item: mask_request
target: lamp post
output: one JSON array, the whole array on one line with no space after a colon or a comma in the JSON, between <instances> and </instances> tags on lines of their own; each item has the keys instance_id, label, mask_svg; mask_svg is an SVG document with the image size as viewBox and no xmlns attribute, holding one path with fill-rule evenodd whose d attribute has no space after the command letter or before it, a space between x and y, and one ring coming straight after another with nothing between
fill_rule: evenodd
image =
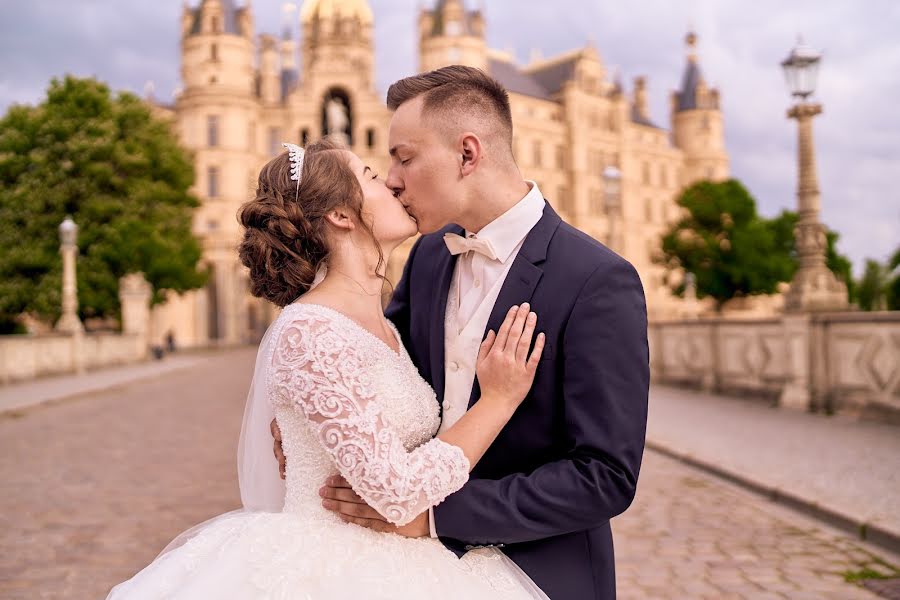
<instances>
[{"instance_id":1,"label":"lamp post","mask_svg":"<svg viewBox=\"0 0 900 600\"><path fill-rule=\"evenodd\" d=\"M798 177L797 198L799 219L794 231L796 248L799 264L785 299L785 309L790 312L820 311L845 309L848 305L847 287L826 266L827 237L825 228L819 220L820 198L815 161L812 126L812 118L822 112L821 104L810 102L809 98L815 90L821 54L803 43L802 38L782 64L790 93L798 100L788 111L787 116L798 121Z\"/></svg>"},{"instance_id":2,"label":"lamp post","mask_svg":"<svg viewBox=\"0 0 900 600\"><path fill-rule=\"evenodd\" d=\"M622 175L620 170L616 167L612 165L607 165L604 169L602 175L604 183L604 205L608 223L607 244L613 250L620 253L624 250L621 247L617 222L621 217L621 185Z\"/></svg>"},{"instance_id":3,"label":"lamp post","mask_svg":"<svg viewBox=\"0 0 900 600\"><path fill-rule=\"evenodd\" d=\"M56 325L57 331L73 334L84 332L83 326L77 315L76 259L77 251L77 226L71 218L67 217L59 227L59 232L61 245L60 250L63 260L62 309L62 315Z\"/></svg>"}]
</instances>

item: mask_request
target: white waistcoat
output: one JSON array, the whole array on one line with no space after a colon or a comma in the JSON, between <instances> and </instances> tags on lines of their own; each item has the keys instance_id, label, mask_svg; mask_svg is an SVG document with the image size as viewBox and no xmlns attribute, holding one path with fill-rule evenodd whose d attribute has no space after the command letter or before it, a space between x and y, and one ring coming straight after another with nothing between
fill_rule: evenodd
<instances>
[{"instance_id":1,"label":"white waistcoat","mask_svg":"<svg viewBox=\"0 0 900 600\"><path fill-rule=\"evenodd\" d=\"M445 316L445 385L443 399L443 418L439 432L443 432L454 425L467 411L476 373L476 362L480 345L489 319L499 294L514 260L509 260L501 275L483 298L468 321L464 324L459 317L459 308L462 300L459 296L459 283L460 269L455 269L452 277ZM473 287L468 294L481 294L481 288Z\"/></svg>"}]
</instances>

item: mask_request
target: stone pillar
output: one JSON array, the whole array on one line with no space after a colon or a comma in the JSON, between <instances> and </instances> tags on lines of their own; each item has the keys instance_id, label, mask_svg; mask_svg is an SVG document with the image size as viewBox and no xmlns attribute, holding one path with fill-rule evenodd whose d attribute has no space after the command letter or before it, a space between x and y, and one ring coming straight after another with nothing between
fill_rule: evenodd
<instances>
[{"instance_id":1,"label":"stone pillar","mask_svg":"<svg viewBox=\"0 0 900 600\"><path fill-rule=\"evenodd\" d=\"M119 295L121 307L122 334L138 335L144 342L141 347L145 347L148 340L151 313L150 308L150 303L152 292L152 288L141 273L132 273L121 278L119 282Z\"/></svg>"},{"instance_id":2,"label":"stone pillar","mask_svg":"<svg viewBox=\"0 0 900 600\"><path fill-rule=\"evenodd\" d=\"M819 222L820 200L815 160L812 127L812 118L823 111L821 105L800 103L789 110L788 117L798 120L798 163L799 173L797 194L799 219L795 229L795 242L800 266L794 276L785 299L785 309L789 312L841 310L848 308L848 295L846 287L826 266L827 237L825 227Z\"/></svg>"},{"instance_id":3,"label":"stone pillar","mask_svg":"<svg viewBox=\"0 0 900 600\"><path fill-rule=\"evenodd\" d=\"M63 261L62 300L62 315L56 325L56 330L63 333L75 334L84 332L83 325L77 315L78 302L77 295L76 263L77 251L77 227L70 217L67 217L59 227L61 242L60 250Z\"/></svg>"},{"instance_id":4,"label":"stone pillar","mask_svg":"<svg viewBox=\"0 0 900 600\"><path fill-rule=\"evenodd\" d=\"M787 364L785 370L787 374L787 379L779 397L779 405L786 408L804 411L810 410L812 406L812 395L811 338L812 334L809 314L787 314L782 318L783 332L783 340L786 347Z\"/></svg>"}]
</instances>

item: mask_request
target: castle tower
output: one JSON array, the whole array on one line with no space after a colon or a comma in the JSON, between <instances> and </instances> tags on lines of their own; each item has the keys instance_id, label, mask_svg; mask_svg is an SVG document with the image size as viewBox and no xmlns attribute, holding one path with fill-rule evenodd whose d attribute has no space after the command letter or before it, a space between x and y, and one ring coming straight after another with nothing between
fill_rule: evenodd
<instances>
[{"instance_id":1,"label":"castle tower","mask_svg":"<svg viewBox=\"0 0 900 600\"><path fill-rule=\"evenodd\" d=\"M209 286L199 294L196 311L200 314L193 332L180 332L179 337L215 343L233 344L243 341L245 316L241 294L235 292L242 287L242 269L236 259L234 248L240 237L239 227L233 216L249 196L248 167L257 161L254 145L259 91L271 95L265 79L271 67L262 56L262 71L257 74L254 23L249 1L238 7L234 0L202 0L195 9L185 4L182 19L181 57L182 91L176 102L176 126L183 144L195 155L195 191L202 203L195 213L193 229L203 242L205 260L210 271Z\"/></svg>"},{"instance_id":2,"label":"castle tower","mask_svg":"<svg viewBox=\"0 0 900 600\"><path fill-rule=\"evenodd\" d=\"M700 69L696 51L697 35L691 31L686 37L688 56L680 90L672 93L671 100L672 133L675 146L684 152L685 162L681 184L686 186L699 180L723 180L729 178L729 161L724 142L724 127L718 90L707 86Z\"/></svg>"},{"instance_id":3,"label":"castle tower","mask_svg":"<svg viewBox=\"0 0 900 600\"><path fill-rule=\"evenodd\" d=\"M254 58L255 54L253 17L249 5L237 8L233 0L203 0L196 9L184 4L182 20L181 55L182 62L181 77L185 93L218 90L240 95L251 95L255 87Z\"/></svg>"},{"instance_id":4,"label":"castle tower","mask_svg":"<svg viewBox=\"0 0 900 600\"><path fill-rule=\"evenodd\" d=\"M420 14L419 23L420 41L419 45L420 59L419 71L424 72L453 64L460 64L488 70L487 47L485 37L485 22L482 10L467 11L462 0L439 0L433 10L423 9Z\"/></svg>"},{"instance_id":5,"label":"castle tower","mask_svg":"<svg viewBox=\"0 0 900 600\"><path fill-rule=\"evenodd\" d=\"M367 0L307 0L302 8L301 17L303 32L303 81L310 81L323 74L363 74L367 80L367 87L373 87L374 63L373 14Z\"/></svg>"}]
</instances>

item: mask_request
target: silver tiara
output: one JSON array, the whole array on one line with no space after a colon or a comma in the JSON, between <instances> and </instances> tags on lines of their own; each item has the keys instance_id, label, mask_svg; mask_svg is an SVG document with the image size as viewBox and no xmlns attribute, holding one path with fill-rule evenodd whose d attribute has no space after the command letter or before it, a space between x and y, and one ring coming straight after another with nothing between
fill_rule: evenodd
<instances>
[{"instance_id":1,"label":"silver tiara","mask_svg":"<svg viewBox=\"0 0 900 600\"><path fill-rule=\"evenodd\" d=\"M296 144L288 143L281 144L288 150L289 156L291 163L291 180L296 181L297 183L297 191L299 194L299 189L302 173L305 150Z\"/></svg>"}]
</instances>

